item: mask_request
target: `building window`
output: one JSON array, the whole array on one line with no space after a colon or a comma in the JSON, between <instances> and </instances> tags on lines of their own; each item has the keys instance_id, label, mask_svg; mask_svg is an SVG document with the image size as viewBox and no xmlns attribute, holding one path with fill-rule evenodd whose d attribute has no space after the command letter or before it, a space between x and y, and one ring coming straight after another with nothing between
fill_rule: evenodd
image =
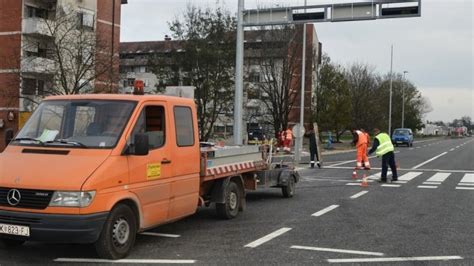
<instances>
[{"instance_id":1,"label":"building window","mask_svg":"<svg viewBox=\"0 0 474 266\"><path fill-rule=\"evenodd\" d=\"M78 15L78 27L80 28L92 30L94 29L94 14L87 12L83 11L85 12L79 12Z\"/></svg>"},{"instance_id":2,"label":"building window","mask_svg":"<svg viewBox=\"0 0 474 266\"><path fill-rule=\"evenodd\" d=\"M31 18L40 18L47 19L48 17L48 10L40 8L38 8L30 6L26 6L26 17Z\"/></svg>"},{"instance_id":3,"label":"building window","mask_svg":"<svg viewBox=\"0 0 474 266\"><path fill-rule=\"evenodd\" d=\"M255 72L251 72L249 75L249 82L256 83L260 82L260 74Z\"/></svg>"},{"instance_id":4,"label":"building window","mask_svg":"<svg viewBox=\"0 0 474 266\"><path fill-rule=\"evenodd\" d=\"M22 89L21 93L24 95L44 95L45 93L45 82L44 80L40 80L28 78L23 78L22 81Z\"/></svg>"},{"instance_id":5,"label":"building window","mask_svg":"<svg viewBox=\"0 0 474 266\"><path fill-rule=\"evenodd\" d=\"M130 78L128 79L127 80L127 85L125 86L129 86L133 87L134 85L135 79L134 78Z\"/></svg>"}]
</instances>

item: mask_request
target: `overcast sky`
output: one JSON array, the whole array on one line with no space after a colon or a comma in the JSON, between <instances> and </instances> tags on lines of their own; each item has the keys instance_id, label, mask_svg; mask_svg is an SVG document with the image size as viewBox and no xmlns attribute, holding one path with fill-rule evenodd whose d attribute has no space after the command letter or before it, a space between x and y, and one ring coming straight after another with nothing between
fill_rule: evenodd
<instances>
[{"instance_id":1,"label":"overcast sky","mask_svg":"<svg viewBox=\"0 0 474 266\"><path fill-rule=\"evenodd\" d=\"M470 115L474 120L474 71L473 67L474 57L474 24L473 17L474 9L473 0L422 0L422 18L391 19L355 22L323 23L315 24L318 36L323 45L323 50L335 61L343 65L358 62L367 63L374 66L377 72L386 73L390 70L390 45L394 44L394 71L401 72L408 71L407 78L416 85L423 95L429 98L434 110L425 117L429 120L451 121L464 115ZM184 12L188 4L205 7L223 6L234 14L237 9L237 0L128 0L128 4L122 6L121 41L145 41L162 40L166 34L170 34L167 23ZM245 8L250 9L265 6L299 6L304 4L304 0L245 0ZM348 0L307 0L307 5L346 2Z\"/></svg>"}]
</instances>

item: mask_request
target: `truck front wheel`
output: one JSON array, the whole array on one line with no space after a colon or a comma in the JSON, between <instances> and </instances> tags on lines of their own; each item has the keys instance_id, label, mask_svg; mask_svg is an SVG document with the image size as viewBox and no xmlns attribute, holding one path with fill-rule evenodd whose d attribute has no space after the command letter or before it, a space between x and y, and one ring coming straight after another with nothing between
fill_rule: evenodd
<instances>
[{"instance_id":1,"label":"truck front wheel","mask_svg":"<svg viewBox=\"0 0 474 266\"><path fill-rule=\"evenodd\" d=\"M135 241L137 230L137 226L135 214L131 208L123 203L113 208L106 222L98 240L95 244L96 251L101 258L110 259L114 260L123 258L127 256L131 250Z\"/></svg>"},{"instance_id":2,"label":"truck front wheel","mask_svg":"<svg viewBox=\"0 0 474 266\"><path fill-rule=\"evenodd\" d=\"M224 203L216 203L216 209L218 216L224 219L230 219L235 218L238 214L242 198L241 199L243 193L241 192L239 187L236 183L231 181L228 184L225 189L225 193L224 197L225 201Z\"/></svg>"}]
</instances>

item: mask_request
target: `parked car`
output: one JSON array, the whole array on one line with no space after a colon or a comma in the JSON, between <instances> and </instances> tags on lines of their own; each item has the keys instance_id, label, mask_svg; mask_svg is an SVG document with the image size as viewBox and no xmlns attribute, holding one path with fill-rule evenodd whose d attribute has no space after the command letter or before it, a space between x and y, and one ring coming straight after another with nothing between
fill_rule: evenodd
<instances>
[{"instance_id":1,"label":"parked car","mask_svg":"<svg viewBox=\"0 0 474 266\"><path fill-rule=\"evenodd\" d=\"M404 144L408 146L408 147L412 147L413 145L413 133L411 129L407 128L398 128L396 129L395 129L392 135L392 141L394 145L398 147L398 145Z\"/></svg>"},{"instance_id":2,"label":"parked car","mask_svg":"<svg viewBox=\"0 0 474 266\"><path fill-rule=\"evenodd\" d=\"M250 130L248 133L248 144L251 145L258 145L263 144L266 138L265 135L261 129L253 129L255 130Z\"/></svg>"}]
</instances>

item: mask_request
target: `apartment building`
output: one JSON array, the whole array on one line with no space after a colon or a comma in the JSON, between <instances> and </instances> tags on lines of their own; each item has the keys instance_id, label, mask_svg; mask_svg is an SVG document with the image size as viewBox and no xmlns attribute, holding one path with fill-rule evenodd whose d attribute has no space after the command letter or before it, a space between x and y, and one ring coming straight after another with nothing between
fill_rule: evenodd
<instances>
[{"instance_id":1,"label":"apartment building","mask_svg":"<svg viewBox=\"0 0 474 266\"><path fill-rule=\"evenodd\" d=\"M40 100L45 96L55 94L66 94L88 92L118 92L119 51L121 4L127 4L126 0L0 0L0 151L4 149L8 139L15 135Z\"/></svg>"},{"instance_id":2,"label":"apartment building","mask_svg":"<svg viewBox=\"0 0 474 266\"><path fill-rule=\"evenodd\" d=\"M244 70L244 124L248 131L260 129L268 135L274 135L273 128L269 123L271 116L264 103L268 98L268 93L261 89L265 83L273 82L268 72L268 64L280 64L289 57L293 58L291 64L296 66L288 80L291 84L294 95L294 102L288 117L290 126L299 123L300 112L302 53L301 43L297 45L293 44L283 53L273 52L275 47L288 47L289 39L278 39L267 36L269 31L261 30L245 31ZM161 41L135 42L120 42L120 93L132 93L134 80L143 80L145 93L153 94L157 92L156 85L162 82L152 71L152 58L166 58L170 53L177 52L185 53L183 41L176 41L165 35L165 40ZM304 100L305 123L311 121L312 100L316 82L316 73L321 55L321 47L313 24L308 24L306 34L307 39L306 44L307 49L306 56L306 72ZM233 134L233 113L225 113L220 115L214 126L214 136L226 138ZM294 30L302 37L303 27L298 25ZM186 86L190 84L169 84L175 86ZM272 54L272 60L267 59Z\"/></svg>"}]
</instances>

